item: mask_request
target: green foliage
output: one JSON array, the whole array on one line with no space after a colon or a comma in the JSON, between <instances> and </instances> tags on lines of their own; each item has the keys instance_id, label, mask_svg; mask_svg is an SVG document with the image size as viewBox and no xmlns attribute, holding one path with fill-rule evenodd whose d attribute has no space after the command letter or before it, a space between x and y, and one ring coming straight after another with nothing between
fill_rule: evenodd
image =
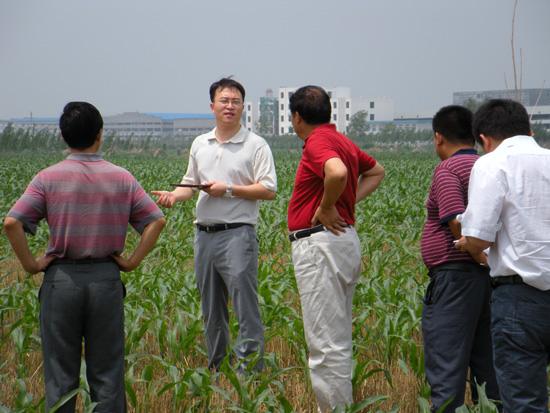
<instances>
[{"instance_id":1,"label":"green foliage","mask_svg":"<svg viewBox=\"0 0 550 413\"><path fill-rule=\"evenodd\" d=\"M259 374L250 369L243 374L228 362L215 374L203 367L206 363L202 318L193 270L194 202L187 202L165 210L168 223L155 248L138 269L123 276L127 291L125 302L126 366L126 390L129 405L137 411L153 411L158 398L168 398L172 411L208 411L216 397L224 402L224 411L314 411L308 401L289 400L285 385L290 374L298 372L308 383L307 350L286 230L286 211L300 154L301 140L291 136L284 138L291 149L278 148L274 150L279 182L278 196L273 202L262 202L257 230L260 250L258 293L267 342L284 339L285 354L267 352L263 360L266 368ZM413 374L417 379L421 404L425 405L428 396L424 378L422 346L418 342L423 291L427 280L419 252L419 240L425 217L424 203L432 172L437 160L432 154L384 153L375 154L387 172L386 179L374 194L358 205L356 227L360 238L364 262L362 277L355 292L353 333L354 351L353 383L356 390L356 402L347 411L378 411L388 395L380 394L357 396L357 389L378 376L393 385L392 368L397 364L403 372ZM28 353L39 352L37 283L18 272L16 283L5 283L6 277L14 278L13 270L0 273L0 380L15 373L17 397L13 405L0 407L22 412L40 410L43 399L30 391L25 382L34 372L24 363ZM0 215L4 216L37 171L63 158L59 152L51 154L34 154L0 155ZM107 158L132 172L147 191L168 188L169 183L178 181L186 170L186 155L161 157L118 155L110 153ZM42 222L36 236L28 238L35 254L44 250L48 237L46 225ZM7 268L6 260L13 257L5 237L0 237L0 268ZM135 248L138 237L130 230L127 241L127 249ZM86 408L92 405L83 386L78 392L84 399ZM237 326L232 312L231 333L235 337ZM11 365L21 366L13 373L7 368ZM394 405L391 411L399 411L402 406ZM9 343L14 352L5 351Z\"/></svg>"},{"instance_id":2,"label":"green foliage","mask_svg":"<svg viewBox=\"0 0 550 413\"><path fill-rule=\"evenodd\" d=\"M366 110L361 110L352 115L350 119L349 124L347 128L347 134L350 138L355 139L359 138L364 137L369 128L367 120L368 115Z\"/></svg>"}]
</instances>

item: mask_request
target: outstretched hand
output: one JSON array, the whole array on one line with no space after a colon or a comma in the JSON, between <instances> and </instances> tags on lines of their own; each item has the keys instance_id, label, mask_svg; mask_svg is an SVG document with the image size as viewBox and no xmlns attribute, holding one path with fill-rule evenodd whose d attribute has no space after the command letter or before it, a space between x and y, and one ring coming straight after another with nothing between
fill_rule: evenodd
<instances>
[{"instance_id":1,"label":"outstretched hand","mask_svg":"<svg viewBox=\"0 0 550 413\"><path fill-rule=\"evenodd\" d=\"M176 198L174 194L172 192L168 191L151 191L152 195L154 195L158 197L157 201L156 201L158 205L165 207L170 208L176 203Z\"/></svg>"},{"instance_id":2,"label":"outstretched hand","mask_svg":"<svg viewBox=\"0 0 550 413\"><path fill-rule=\"evenodd\" d=\"M345 229L348 225L344 219L340 216L335 206L328 209L325 209L318 207L311 221L312 226L320 224L324 225L326 229L335 234L338 235L345 232Z\"/></svg>"}]
</instances>

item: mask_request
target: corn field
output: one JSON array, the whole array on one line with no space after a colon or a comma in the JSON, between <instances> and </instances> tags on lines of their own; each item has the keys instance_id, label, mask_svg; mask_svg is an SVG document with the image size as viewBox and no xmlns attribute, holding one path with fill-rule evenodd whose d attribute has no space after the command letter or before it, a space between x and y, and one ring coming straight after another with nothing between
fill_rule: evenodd
<instances>
[{"instance_id":1,"label":"corn field","mask_svg":"<svg viewBox=\"0 0 550 413\"><path fill-rule=\"evenodd\" d=\"M165 211L168 223L155 249L135 271L122 275L128 292L125 301L126 365L126 393L130 412L315 412L316 408L307 370L307 351L302 325L300 305L294 278L286 226L286 210L300 151L290 150L275 153L279 185L278 195L274 201L262 203L257 231L260 245L259 276L259 301L265 329L266 348L263 372L239 376L231 363L225 363L217 374L208 371L199 299L193 269L194 202L183 203ZM386 169L386 179L374 194L358 205L356 227L362 244L363 274L355 293L353 330L354 346L353 386L355 403L346 411L399 412L429 412L429 390L424 377L420 322L422 299L427 277L419 252L419 240L425 216L424 203L436 158L430 154L373 153ZM42 360L38 323L39 304L37 294L42 275L30 276L21 269L9 247L6 236L0 236L0 412L44 412ZM29 155L0 156L0 212L3 217L37 171L61 159L62 155ZM178 182L185 170L187 155L179 157L111 156L107 158L132 172L147 191L170 188L169 183ZM78 411L89 412L95 408L87 392L83 362L81 386L67 397L78 394ZM29 238L32 252L42 253L47 243L47 227L43 222L36 236ZM462 407L462 411L489 411L483 397L479 406ZM126 248L135 247L138 237L130 231ZM232 313L231 334L236 338L238 326Z\"/></svg>"}]
</instances>

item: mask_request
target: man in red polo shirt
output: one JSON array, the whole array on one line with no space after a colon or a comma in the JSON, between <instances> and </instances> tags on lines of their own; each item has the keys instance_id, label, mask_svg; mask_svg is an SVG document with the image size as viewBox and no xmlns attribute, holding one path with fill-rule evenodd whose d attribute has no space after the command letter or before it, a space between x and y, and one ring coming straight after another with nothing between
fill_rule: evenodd
<instances>
[{"instance_id":1,"label":"man in red polo shirt","mask_svg":"<svg viewBox=\"0 0 550 413\"><path fill-rule=\"evenodd\" d=\"M336 131L335 126L330 124L331 114L330 96L322 88L315 86L306 86L297 90L290 98L290 107L294 131L304 142L302 157L296 174L294 189L288 208L288 223L292 245L292 255L301 302L306 339L309 350L309 363L312 385L321 412L331 411L337 407L343 407L353 402L351 381L352 365L352 309L353 293L361 271L361 254L358 236L353 227L355 204L370 194L378 187L384 176L384 168L373 158L361 150L349 139Z\"/></svg>"}]
</instances>

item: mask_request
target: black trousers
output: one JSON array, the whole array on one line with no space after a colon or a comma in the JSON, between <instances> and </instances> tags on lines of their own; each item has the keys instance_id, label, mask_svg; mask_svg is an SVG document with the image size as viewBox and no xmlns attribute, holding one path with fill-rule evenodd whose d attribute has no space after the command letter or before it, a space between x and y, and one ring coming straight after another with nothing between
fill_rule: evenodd
<instances>
[{"instance_id":1,"label":"black trousers","mask_svg":"<svg viewBox=\"0 0 550 413\"><path fill-rule=\"evenodd\" d=\"M422 316L422 330L424 342L425 364L426 377L430 385L433 411L437 411L446 401L451 400L444 412L454 412L456 408L464 404L465 388L469 366L473 377L479 384L486 383L486 393L490 399L500 400L494 369L490 328L491 317L490 313L491 285L488 270L474 263L459 262L443 264L430 271L431 280L427 288ZM477 394L473 380L471 379L472 393L476 399Z\"/></svg>"},{"instance_id":2,"label":"black trousers","mask_svg":"<svg viewBox=\"0 0 550 413\"><path fill-rule=\"evenodd\" d=\"M113 261L108 263L64 264L53 264L46 270L39 294L40 302L40 326L44 364L46 395L46 406L49 410L63 395L79 387L79 382L83 339L86 364L86 374L92 401L98 404L93 412L126 412L126 406L124 380L124 324L123 299L125 294L118 267ZM72 398L57 411L63 413L74 412L76 399Z\"/></svg>"},{"instance_id":3,"label":"black trousers","mask_svg":"<svg viewBox=\"0 0 550 413\"><path fill-rule=\"evenodd\" d=\"M547 368L550 358L550 291L542 291L528 285L509 284L496 287L493 294L492 313L492 330L494 346L495 364L499 385L502 391L502 396L505 413L543 413L548 412L548 379Z\"/></svg>"}]
</instances>

